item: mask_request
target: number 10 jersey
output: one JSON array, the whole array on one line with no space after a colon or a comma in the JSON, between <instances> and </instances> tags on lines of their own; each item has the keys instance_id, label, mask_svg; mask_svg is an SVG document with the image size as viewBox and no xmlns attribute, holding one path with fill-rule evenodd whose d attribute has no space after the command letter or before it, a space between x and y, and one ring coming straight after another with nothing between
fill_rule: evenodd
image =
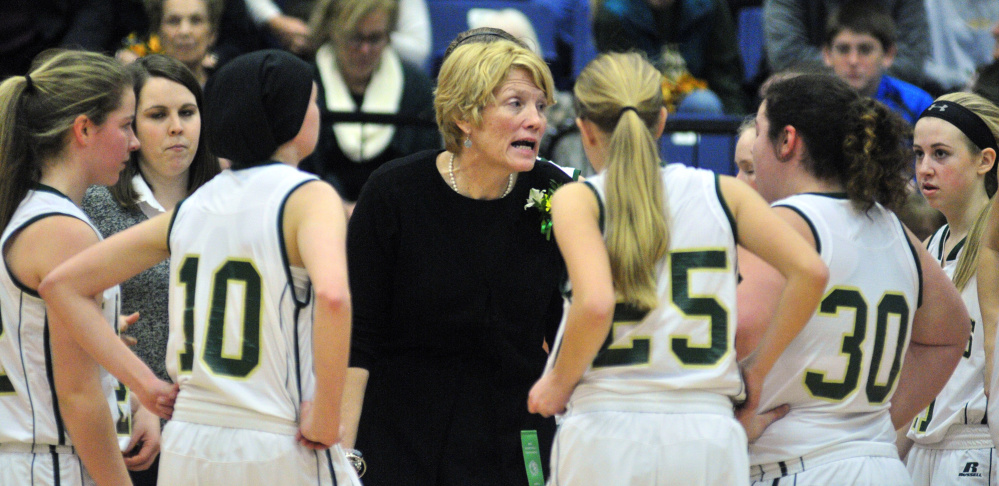
<instances>
[{"instance_id":1,"label":"number 10 jersey","mask_svg":"<svg viewBox=\"0 0 999 486\"><path fill-rule=\"evenodd\" d=\"M820 256L829 268L830 276L823 298L815 314L774 365L763 385L760 410L767 410L785 403L791 406L789 414L769 427L759 439L750 445L750 463L756 465L801 459L817 466L826 459L865 456L897 457L894 432L889 415L889 407L909 341L912 320L921 296L921 273L915 251L896 216L877 203L866 213L857 210L844 194L800 194L774 203L774 207L787 207L799 213L812 229Z\"/></svg>"},{"instance_id":2,"label":"number 10 jersey","mask_svg":"<svg viewBox=\"0 0 999 486\"><path fill-rule=\"evenodd\" d=\"M312 353L312 294L305 269L290 266L286 257L282 218L284 206L292 191L316 178L284 164L272 164L222 172L177 206L169 232L170 264L170 332L166 357L167 372L180 387L173 420L294 435L297 429L301 400L310 400L314 392Z\"/></svg>"}]
</instances>

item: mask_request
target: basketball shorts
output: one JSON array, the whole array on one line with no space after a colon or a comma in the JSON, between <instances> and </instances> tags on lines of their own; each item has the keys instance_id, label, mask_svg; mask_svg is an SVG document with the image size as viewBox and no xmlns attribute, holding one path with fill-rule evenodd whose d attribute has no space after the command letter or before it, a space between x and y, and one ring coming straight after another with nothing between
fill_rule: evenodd
<instances>
[{"instance_id":1,"label":"basketball shorts","mask_svg":"<svg viewBox=\"0 0 999 486\"><path fill-rule=\"evenodd\" d=\"M603 411L568 413L559 425L552 449L552 471L549 486L664 485L702 486L715 485L733 486L748 485L748 463L747 440L741 425L730 415L717 414Z\"/></svg>"},{"instance_id":2,"label":"basketball shorts","mask_svg":"<svg viewBox=\"0 0 999 486\"><path fill-rule=\"evenodd\" d=\"M922 447L918 444L914 444L907 457L906 465L915 486L967 486L976 485L987 486L999 484L997 477L997 467L993 460L993 448L977 449L938 449Z\"/></svg>"},{"instance_id":3,"label":"basketball shorts","mask_svg":"<svg viewBox=\"0 0 999 486\"><path fill-rule=\"evenodd\" d=\"M904 465L897 457L869 456L862 456L836 460L805 468L799 467L800 462L792 461L787 464L787 474L776 473L776 477L769 473L761 477L754 476L751 486L911 486L912 481Z\"/></svg>"},{"instance_id":4,"label":"basketball shorts","mask_svg":"<svg viewBox=\"0 0 999 486\"><path fill-rule=\"evenodd\" d=\"M293 436L253 430L231 428L175 421L169 421L162 434L158 483L165 485L198 485L205 486L227 484L250 486L294 485L325 486L357 486L361 484L352 466L350 466L339 444L325 451L316 451L300 446Z\"/></svg>"},{"instance_id":5,"label":"basketball shorts","mask_svg":"<svg viewBox=\"0 0 999 486\"><path fill-rule=\"evenodd\" d=\"M94 482L86 471L79 457L67 446L56 446L21 444L2 444L0 448L0 485L26 485L94 486Z\"/></svg>"}]
</instances>

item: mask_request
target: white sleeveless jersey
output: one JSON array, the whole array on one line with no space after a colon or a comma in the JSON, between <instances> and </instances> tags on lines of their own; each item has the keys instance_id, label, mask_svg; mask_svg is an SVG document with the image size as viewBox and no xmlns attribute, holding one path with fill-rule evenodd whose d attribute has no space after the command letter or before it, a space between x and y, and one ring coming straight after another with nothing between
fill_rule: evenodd
<instances>
[{"instance_id":1,"label":"white sleeveless jersey","mask_svg":"<svg viewBox=\"0 0 999 486\"><path fill-rule=\"evenodd\" d=\"M305 269L288 266L282 228L283 209L293 190L317 178L286 165L274 163L245 169L223 171L178 206L169 232L170 264L170 330L166 358L167 372L180 387L173 419L202 424L259 430L292 435L296 432L301 401L311 399L315 388L312 364L312 293Z\"/></svg>"},{"instance_id":2,"label":"white sleeveless jersey","mask_svg":"<svg viewBox=\"0 0 999 486\"><path fill-rule=\"evenodd\" d=\"M815 236L817 248L830 273L824 296L815 314L774 365L764 382L759 410L767 410L785 403L791 406L789 414L771 425L749 448L751 465L770 464L807 455L814 458L825 453L836 454L838 458L868 455L897 456L889 408L909 341L912 320L921 298L921 273L915 252L896 215L876 203L867 213L859 212L844 195L820 194L800 194L774 203L775 207L787 207L796 211L807 221Z\"/></svg>"},{"instance_id":3,"label":"white sleeveless jersey","mask_svg":"<svg viewBox=\"0 0 999 486\"><path fill-rule=\"evenodd\" d=\"M967 347L950 379L934 401L915 418L907 436L919 444L932 444L942 441L952 425L981 424L985 423L986 403L984 378L985 354L984 356L982 321L978 298L977 277L973 275L961 293L962 299L971 317L971 333ZM950 232L949 225L944 225L930 239L927 246L930 253L941 263L946 274L952 278L956 270L959 257L965 247L965 241L959 242L949 254L945 255L943 249Z\"/></svg>"},{"instance_id":4,"label":"white sleeveless jersey","mask_svg":"<svg viewBox=\"0 0 999 486\"><path fill-rule=\"evenodd\" d=\"M59 402L55 389L47 310L44 302L37 293L16 279L6 262L0 272L0 444L12 443L50 445L72 445L59 411ZM69 216L88 223L99 238L100 233L81 209L55 189L40 185L28 192L0 237L0 248L6 248L11 236L35 222L48 216ZM131 434L131 413L128 390L101 367L100 372L101 385L116 424L120 447L126 448ZM102 305L104 317L111 326L117 328L120 300L120 289L116 286L104 291Z\"/></svg>"},{"instance_id":5,"label":"white sleeveless jersey","mask_svg":"<svg viewBox=\"0 0 999 486\"><path fill-rule=\"evenodd\" d=\"M669 255L656 266L659 306L645 315L621 304L617 306L611 331L596 358L575 389L570 403L582 400L622 397L635 394L665 392L700 392L725 397L735 396L743 390L736 362L734 348L736 309L736 285L734 221L719 191L716 175L710 171L690 168L677 164L671 164L660 170L665 190L670 236ZM605 209L605 175L602 173L585 181L595 190L600 203L602 220L608 217ZM565 327L564 317L548 367L553 366ZM602 229L610 223L601 221Z\"/></svg>"}]
</instances>

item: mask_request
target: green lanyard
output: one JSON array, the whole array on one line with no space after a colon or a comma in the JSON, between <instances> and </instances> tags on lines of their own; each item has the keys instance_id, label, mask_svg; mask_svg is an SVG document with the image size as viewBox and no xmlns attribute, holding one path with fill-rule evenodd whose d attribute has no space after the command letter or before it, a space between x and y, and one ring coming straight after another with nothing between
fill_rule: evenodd
<instances>
[{"instance_id":1,"label":"green lanyard","mask_svg":"<svg viewBox=\"0 0 999 486\"><path fill-rule=\"evenodd\" d=\"M537 434L535 430L521 430L521 436L522 448L523 452L528 482L528 486L544 486L544 482L543 471Z\"/></svg>"}]
</instances>

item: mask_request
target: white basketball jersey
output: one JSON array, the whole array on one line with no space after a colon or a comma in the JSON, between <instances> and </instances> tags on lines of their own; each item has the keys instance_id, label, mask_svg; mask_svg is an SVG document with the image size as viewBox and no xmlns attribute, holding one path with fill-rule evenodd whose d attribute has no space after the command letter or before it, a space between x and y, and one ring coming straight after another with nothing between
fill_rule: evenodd
<instances>
[{"instance_id":1,"label":"white basketball jersey","mask_svg":"<svg viewBox=\"0 0 999 486\"><path fill-rule=\"evenodd\" d=\"M707 392L723 396L736 396L743 389L736 363L734 349L736 306L736 285L734 221L720 194L716 175L709 171L671 164L660 170L665 191L670 237L669 254L656 268L659 306L645 315L629 307L618 305L611 330L602 348L574 391L571 401L597 397L611 398L644 393L683 391ZM585 181L596 191L601 208L601 220L609 217L604 209L605 195L605 177L603 173ZM548 366L553 366L564 330L564 318ZM605 229L609 223L602 220Z\"/></svg>"},{"instance_id":2,"label":"white basketball jersey","mask_svg":"<svg viewBox=\"0 0 999 486\"><path fill-rule=\"evenodd\" d=\"M785 403L791 406L789 414L771 425L749 448L751 465L769 464L811 454L835 451L840 455L897 455L889 408L909 341L912 320L921 297L921 275L915 253L897 217L877 203L866 213L858 211L844 195L820 194L801 194L773 203L797 211L812 228L820 256L829 268L830 274L823 298L816 313L779 358L764 381L759 410L767 410Z\"/></svg>"},{"instance_id":3,"label":"white basketball jersey","mask_svg":"<svg viewBox=\"0 0 999 486\"><path fill-rule=\"evenodd\" d=\"M59 402L56 393L46 305L36 291L27 287L11 274L6 263L0 273L0 444L9 443L56 445L72 445L59 411ZM90 222L85 213L68 198L52 188L40 185L28 192L0 237L0 247L5 249L11 236L38 220L51 216L70 216L88 223L99 238L101 234ZM120 447L126 447L131 433L131 413L128 390L101 367L100 372L101 385L116 424ZM104 317L116 329L120 305L120 289L116 286L104 291L102 305Z\"/></svg>"},{"instance_id":4,"label":"white basketball jersey","mask_svg":"<svg viewBox=\"0 0 999 486\"><path fill-rule=\"evenodd\" d=\"M315 391L312 361L312 293L305 269L288 266L283 238L282 217L286 200L296 188L317 178L286 165L274 163L245 169L223 171L178 206L169 232L170 264L170 330L166 357L167 372L180 387L173 419L188 422L289 434L296 433L301 400L310 400Z\"/></svg>"},{"instance_id":5,"label":"white basketball jersey","mask_svg":"<svg viewBox=\"0 0 999 486\"><path fill-rule=\"evenodd\" d=\"M950 379L934 401L914 419L912 426L908 432L908 437L921 444L932 444L942 441L952 425L965 424L982 424L985 419L986 407L984 376L985 359L984 355L982 321L978 298L977 277L973 275L960 294L971 318L971 333L967 347ZM956 270L959 257L965 247L965 241L959 242L949 254L944 254L944 246L950 234L949 225L945 225L932 236L927 245L929 252L941 263L946 274L952 278Z\"/></svg>"}]
</instances>

